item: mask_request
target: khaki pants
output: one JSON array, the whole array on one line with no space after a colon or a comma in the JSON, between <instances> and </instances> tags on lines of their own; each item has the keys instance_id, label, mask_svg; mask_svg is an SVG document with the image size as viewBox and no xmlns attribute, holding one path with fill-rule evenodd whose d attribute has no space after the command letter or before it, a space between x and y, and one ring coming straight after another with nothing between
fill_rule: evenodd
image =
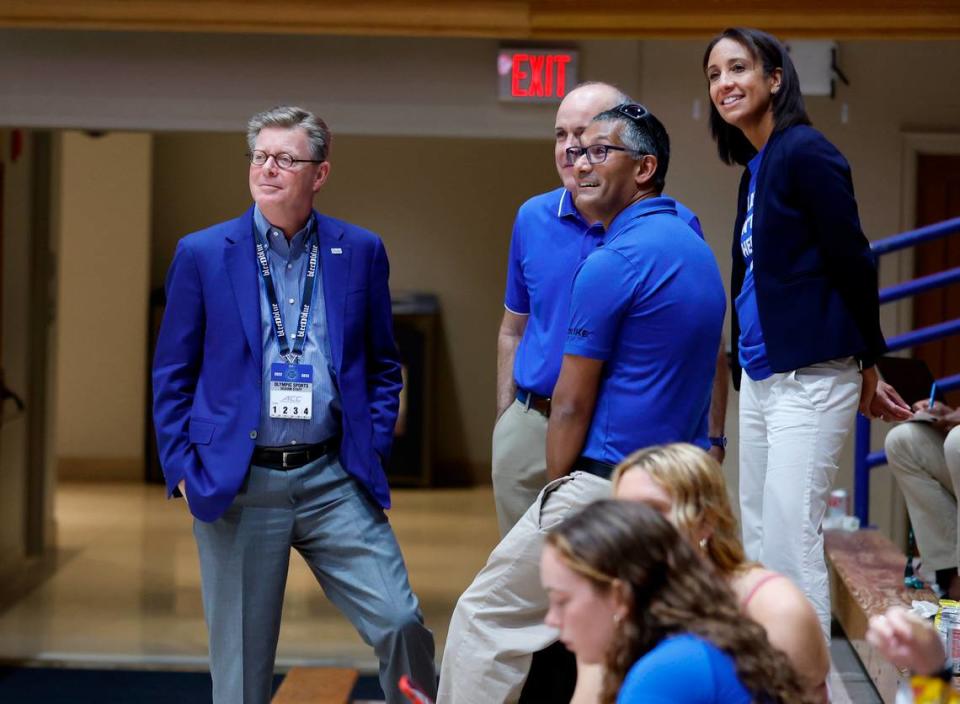
<instances>
[{"instance_id":1,"label":"khaki pants","mask_svg":"<svg viewBox=\"0 0 960 704\"><path fill-rule=\"evenodd\" d=\"M486 565L459 600L450 623L442 664L438 704L511 704L518 701L533 655L557 640L557 631L543 623L549 601L540 581L539 562L546 534L568 516L595 500L610 497L611 482L583 472L574 472L548 484L516 525L493 551Z\"/></svg>"},{"instance_id":2,"label":"khaki pants","mask_svg":"<svg viewBox=\"0 0 960 704\"><path fill-rule=\"evenodd\" d=\"M492 481L501 538L505 536L532 504L546 483L546 463L545 450L547 426L547 417L515 400L499 418L494 428L492 443Z\"/></svg>"},{"instance_id":3,"label":"khaki pants","mask_svg":"<svg viewBox=\"0 0 960 704\"><path fill-rule=\"evenodd\" d=\"M932 571L958 567L958 513L957 496L960 489L960 428L954 428L946 435L924 422L901 423L891 430L886 437L885 448L890 468L905 498L924 565Z\"/></svg>"}]
</instances>

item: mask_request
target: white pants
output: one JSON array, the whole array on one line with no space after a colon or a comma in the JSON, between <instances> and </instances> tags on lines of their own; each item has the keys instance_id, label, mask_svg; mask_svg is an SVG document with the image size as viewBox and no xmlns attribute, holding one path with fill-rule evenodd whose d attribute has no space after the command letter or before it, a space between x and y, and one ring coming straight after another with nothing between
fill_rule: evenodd
<instances>
[{"instance_id":1,"label":"white pants","mask_svg":"<svg viewBox=\"0 0 960 704\"><path fill-rule=\"evenodd\" d=\"M919 422L901 423L891 430L886 437L885 448L890 468L906 501L910 518L913 525L919 550L925 566L932 570L958 567L958 509L957 496L960 489L960 427L954 428L946 435L929 425Z\"/></svg>"},{"instance_id":2,"label":"white pants","mask_svg":"<svg viewBox=\"0 0 960 704\"><path fill-rule=\"evenodd\" d=\"M830 638L830 599L828 575L824 556L822 526L828 499L838 468L838 458L857 411L860 394L861 380L854 360L846 358L774 375L762 381L754 381L743 374L740 397L740 501L743 541L747 557L791 578L809 599L818 615L826 638Z\"/></svg>"}]
</instances>

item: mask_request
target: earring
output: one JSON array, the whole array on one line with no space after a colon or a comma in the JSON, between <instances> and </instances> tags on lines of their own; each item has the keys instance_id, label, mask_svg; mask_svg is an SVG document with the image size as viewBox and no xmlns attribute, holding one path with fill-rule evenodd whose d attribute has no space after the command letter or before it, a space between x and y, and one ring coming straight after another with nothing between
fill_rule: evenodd
<instances>
[{"instance_id":1,"label":"earring","mask_svg":"<svg viewBox=\"0 0 960 704\"><path fill-rule=\"evenodd\" d=\"M706 538L702 538L699 542L699 547L702 551L706 551L708 542L708 538L704 537Z\"/></svg>"},{"instance_id":2,"label":"earring","mask_svg":"<svg viewBox=\"0 0 960 704\"><path fill-rule=\"evenodd\" d=\"M620 623L622 619L622 614L618 613L614 613L612 619L613 617L613 621L616 625Z\"/></svg>"}]
</instances>

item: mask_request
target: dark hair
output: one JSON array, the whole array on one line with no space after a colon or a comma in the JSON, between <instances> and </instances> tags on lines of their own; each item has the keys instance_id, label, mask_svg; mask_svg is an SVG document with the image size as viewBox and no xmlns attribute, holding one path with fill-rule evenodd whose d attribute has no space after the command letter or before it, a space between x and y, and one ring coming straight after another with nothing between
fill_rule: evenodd
<instances>
[{"instance_id":1,"label":"dark hair","mask_svg":"<svg viewBox=\"0 0 960 704\"><path fill-rule=\"evenodd\" d=\"M662 515L644 504L607 499L594 502L562 523L546 538L564 564L591 582L596 589L606 593L617 581L623 584L628 610L607 650L601 702L612 704L630 666L664 639L675 634L692 633L710 642L733 659L738 678L757 702L807 702L809 698L785 654L770 645L764 629L741 613L734 596L724 581Z\"/></svg>"},{"instance_id":2,"label":"dark hair","mask_svg":"<svg viewBox=\"0 0 960 704\"><path fill-rule=\"evenodd\" d=\"M652 155L657 159L657 167L654 173L652 183L658 194L663 191L670 158L670 143L669 136L664 126L654 114L642 106L629 103L624 103L609 110L604 111L595 116L592 121L615 122L620 125L619 135L623 145L639 156ZM631 105L636 105L644 111L642 117L633 118L624 113L623 109Z\"/></svg>"},{"instance_id":3,"label":"dark hair","mask_svg":"<svg viewBox=\"0 0 960 704\"><path fill-rule=\"evenodd\" d=\"M811 124L805 109L798 76L788 52L781 42L771 35L757 29L736 27L726 29L711 40L707 46L703 60L703 71L707 69L710 54L718 42L724 39L733 40L745 48L755 61L761 62L764 76L769 77L779 68L782 73L779 90L772 96L774 132L799 124ZM711 99L709 125L712 136L717 144L720 159L725 163L746 165L757 151L740 129L724 121Z\"/></svg>"}]
</instances>

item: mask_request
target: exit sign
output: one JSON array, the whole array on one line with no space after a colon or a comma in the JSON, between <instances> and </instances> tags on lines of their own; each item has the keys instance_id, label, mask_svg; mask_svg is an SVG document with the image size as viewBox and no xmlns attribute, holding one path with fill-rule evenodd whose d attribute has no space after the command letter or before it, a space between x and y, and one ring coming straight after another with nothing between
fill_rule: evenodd
<instances>
[{"instance_id":1,"label":"exit sign","mask_svg":"<svg viewBox=\"0 0 960 704\"><path fill-rule=\"evenodd\" d=\"M574 50L514 49L500 49L497 60L497 69L500 100L516 102L551 103L559 102L571 90L578 84L578 52Z\"/></svg>"}]
</instances>

